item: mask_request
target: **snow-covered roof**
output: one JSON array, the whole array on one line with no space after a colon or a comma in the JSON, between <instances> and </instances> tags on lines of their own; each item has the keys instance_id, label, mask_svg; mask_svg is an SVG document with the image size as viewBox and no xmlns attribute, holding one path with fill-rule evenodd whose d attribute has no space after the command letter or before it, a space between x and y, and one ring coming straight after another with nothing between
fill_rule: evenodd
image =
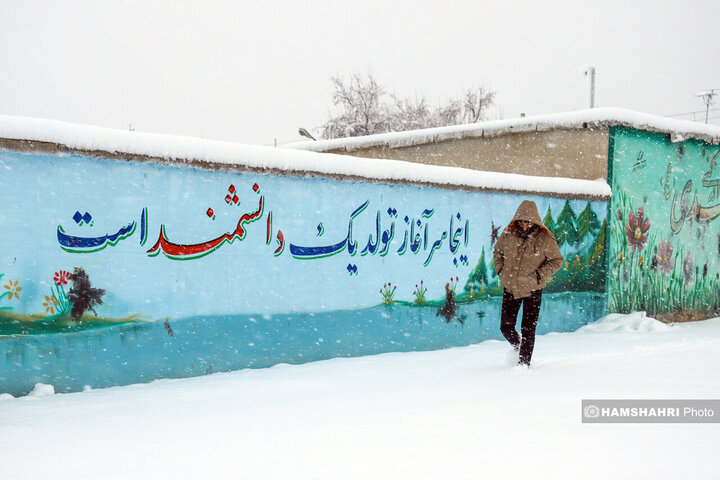
<instances>
[{"instance_id":1,"label":"snow-covered roof","mask_svg":"<svg viewBox=\"0 0 720 480\"><path fill-rule=\"evenodd\" d=\"M5 148L27 151L43 151L42 146L31 142L43 142L59 146L58 151L63 151L120 157L137 160L205 168L243 170L299 175L337 176L359 180L412 183L438 186L445 188L496 190L555 196L586 197L609 199L612 190L603 179L595 181L549 177L541 177L481 171L453 167L426 165L396 160L353 158L350 162L347 156L241 144L195 138L121 130L67 123L59 121L0 115L0 148L4 139L22 141L11 146L5 141Z\"/></svg>"},{"instance_id":2,"label":"snow-covered roof","mask_svg":"<svg viewBox=\"0 0 720 480\"><path fill-rule=\"evenodd\" d=\"M288 148L315 151L349 151L380 146L395 148L406 147L456 139L501 135L514 132L543 131L558 129L575 129L591 127L627 126L645 130L672 134L673 141L680 141L690 138L698 139L714 144L720 143L720 127L701 123L674 119L618 108L595 108L572 112L542 115L511 119L452 126L371 135L362 137L342 138L330 140L296 142L283 147Z\"/></svg>"}]
</instances>

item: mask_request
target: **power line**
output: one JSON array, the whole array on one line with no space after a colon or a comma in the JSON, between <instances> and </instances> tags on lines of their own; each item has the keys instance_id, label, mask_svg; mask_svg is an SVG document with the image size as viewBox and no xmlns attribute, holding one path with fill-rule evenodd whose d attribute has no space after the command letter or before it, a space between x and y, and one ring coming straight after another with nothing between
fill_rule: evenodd
<instances>
[{"instance_id":1,"label":"power line","mask_svg":"<svg viewBox=\"0 0 720 480\"><path fill-rule=\"evenodd\" d=\"M699 113L705 113L705 109L700 111L696 111L684 113L671 114L663 115L666 117L672 117L689 115L693 115ZM709 111L716 111L720 110L720 107L716 108L709 109Z\"/></svg>"}]
</instances>

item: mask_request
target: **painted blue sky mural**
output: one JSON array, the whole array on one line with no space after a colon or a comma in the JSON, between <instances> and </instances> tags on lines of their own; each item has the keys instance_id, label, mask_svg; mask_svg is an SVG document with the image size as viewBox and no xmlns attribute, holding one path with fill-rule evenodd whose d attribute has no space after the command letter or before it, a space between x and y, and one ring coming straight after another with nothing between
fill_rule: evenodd
<instances>
[{"instance_id":1,"label":"painted blue sky mural","mask_svg":"<svg viewBox=\"0 0 720 480\"><path fill-rule=\"evenodd\" d=\"M394 298L412 301L415 285L422 281L429 298L442 298L447 280L458 276L464 284L483 251L492 252L492 230L505 227L519 202L519 197L505 194L438 189L425 187L211 171L72 156L62 157L3 153L19 185L35 185L35 189L11 188L2 190L4 235L0 243L6 255L2 273L21 283L24 293L13 309L29 314L43 312L42 303L55 273L82 266L96 285L108 291L101 312L110 318L138 314L152 318L185 316L196 314L308 312L367 307L380 303L379 288L388 282L398 287ZM588 204L597 218L604 219L604 203L574 200L567 202L577 216ZM534 197L541 212L561 212L567 201L545 197ZM565 252L577 250L585 238L567 245Z\"/></svg>"}]
</instances>

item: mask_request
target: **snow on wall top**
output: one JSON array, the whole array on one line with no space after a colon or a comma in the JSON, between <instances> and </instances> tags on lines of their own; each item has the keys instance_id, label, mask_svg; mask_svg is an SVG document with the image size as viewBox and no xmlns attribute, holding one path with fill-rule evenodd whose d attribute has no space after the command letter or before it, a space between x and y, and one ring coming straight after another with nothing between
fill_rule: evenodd
<instances>
[{"instance_id":1,"label":"snow on wall top","mask_svg":"<svg viewBox=\"0 0 720 480\"><path fill-rule=\"evenodd\" d=\"M543 131L555 129L582 128L589 126L605 127L615 125L629 126L642 130L670 133L673 137L673 141L680 141L690 138L694 138L714 144L720 143L720 127L716 126L652 115L619 108L596 108L565 113L541 115L528 117L453 126L371 135L362 137L342 138L330 140L296 142L283 147L288 148L315 151L328 151L340 149L350 151L378 146L397 147L405 147L455 139L499 135L512 132L535 131Z\"/></svg>"},{"instance_id":2,"label":"snow on wall top","mask_svg":"<svg viewBox=\"0 0 720 480\"><path fill-rule=\"evenodd\" d=\"M392 181L435 185L458 188L497 190L560 196L564 195L610 199L611 193L609 185L601 179L595 181L549 177L541 177L481 171L452 167L427 165L395 160L369 159L270 147L257 146L187 137L137 132L74 124L51 120L0 115L0 139L42 142L64 146L71 151L96 153L106 152L114 156L137 155L159 160L165 163L199 167L280 170L292 174L358 177L376 181Z\"/></svg>"}]
</instances>

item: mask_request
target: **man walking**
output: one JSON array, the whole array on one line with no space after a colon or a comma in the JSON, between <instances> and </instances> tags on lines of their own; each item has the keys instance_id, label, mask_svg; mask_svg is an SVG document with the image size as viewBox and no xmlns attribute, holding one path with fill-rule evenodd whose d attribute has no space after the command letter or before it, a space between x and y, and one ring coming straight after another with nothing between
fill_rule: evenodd
<instances>
[{"instance_id":1,"label":"man walking","mask_svg":"<svg viewBox=\"0 0 720 480\"><path fill-rule=\"evenodd\" d=\"M563 263L563 258L553 234L542 223L535 202L526 200L521 203L508 227L504 230L494 247L494 267L504 288L501 315L501 332L519 354L519 364L529 366L534 348L535 333L541 303L542 291L551 275L558 271ZM521 335L514 329L521 304L523 308Z\"/></svg>"}]
</instances>

